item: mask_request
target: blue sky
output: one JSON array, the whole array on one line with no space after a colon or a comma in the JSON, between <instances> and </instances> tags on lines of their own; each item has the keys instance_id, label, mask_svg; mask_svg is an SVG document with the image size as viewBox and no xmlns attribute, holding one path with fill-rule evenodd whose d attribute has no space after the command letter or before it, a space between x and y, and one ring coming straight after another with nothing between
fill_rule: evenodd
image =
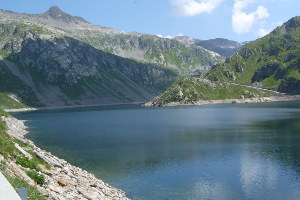
<instances>
[{"instance_id":1,"label":"blue sky","mask_svg":"<svg viewBox=\"0 0 300 200\"><path fill-rule=\"evenodd\" d=\"M186 35L190 37L201 39L210 39L220 37L235 40L240 42L254 40L269 32L279 25L291 18L300 14L300 0L0 0L0 8L2 9L34 14L44 12L48 10L50 6L55 5L59 7L64 11L72 15L80 16L94 24L121 29L125 31L147 33L166 37L180 35Z\"/></svg>"}]
</instances>

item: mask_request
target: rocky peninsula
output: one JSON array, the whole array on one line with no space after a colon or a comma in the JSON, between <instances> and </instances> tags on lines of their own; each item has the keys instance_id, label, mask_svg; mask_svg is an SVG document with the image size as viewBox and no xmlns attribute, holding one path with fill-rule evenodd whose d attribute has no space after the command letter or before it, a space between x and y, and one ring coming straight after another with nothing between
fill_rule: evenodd
<instances>
[{"instance_id":1,"label":"rocky peninsula","mask_svg":"<svg viewBox=\"0 0 300 200\"><path fill-rule=\"evenodd\" d=\"M224 104L245 103L249 103L268 102L287 101L299 101L300 99L300 95L293 95L287 96L289 95L285 95L283 96L273 96L269 97L249 98L229 99L212 100L208 100L188 101L169 102L155 101L151 101L147 103L146 103L142 106L151 107L161 107L180 106L188 106L197 105L216 104Z\"/></svg>"},{"instance_id":2,"label":"rocky peninsula","mask_svg":"<svg viewBox=\"0 0 300 200\"><path fill-rule=\"evenodd\" d=\"M36 146L33 142L24 136L27 134L26 127L22 121L12 117L2 117L2 120L6 122L7 129L7 133L9 136L29 145L30 148L22 147L15 142L15 148L25 157L30 158L29 149L38 157L46 162L49 168L39 164L40 171L39 173L45 177L45 181L42 186L38 185L25 173L26 169L18 164L12 159L5 159L1 157L1 161L7 165L6 171L9 175L23 179L30 185L36 187L44 195L49 199L54 200L121 200L129 200L126 196L124 192L109 185L98 179L92 174L78 167L72 165L64 160L57 157L48 152L45 151Z\"/></svg>"}]
</instances>

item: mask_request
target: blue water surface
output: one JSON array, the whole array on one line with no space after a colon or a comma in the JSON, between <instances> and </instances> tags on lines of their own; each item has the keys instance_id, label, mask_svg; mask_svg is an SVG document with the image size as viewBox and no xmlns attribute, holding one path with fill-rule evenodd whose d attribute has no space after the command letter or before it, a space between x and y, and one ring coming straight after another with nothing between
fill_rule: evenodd
<instances>
[{"instance_id":1,"label":"blue water surface","mask_svg":"<svg viewBox=\"0 0 300 200\"><path fill-rule=\"evenodd\" d=\"M118 188L124 190L129 198L143 200L232 200L251 199L255 200L270 199L275 200L284 199L295 200L300 198L300 102L283 102L281 103L228 104L183 107L161 108L145 108L137 105L109 106L14 113L18 119L27 120L26 124L30 133L26 136L32 140L40 147L64 159L93 173L99 178Z\"/></svg>"}]
</instances>

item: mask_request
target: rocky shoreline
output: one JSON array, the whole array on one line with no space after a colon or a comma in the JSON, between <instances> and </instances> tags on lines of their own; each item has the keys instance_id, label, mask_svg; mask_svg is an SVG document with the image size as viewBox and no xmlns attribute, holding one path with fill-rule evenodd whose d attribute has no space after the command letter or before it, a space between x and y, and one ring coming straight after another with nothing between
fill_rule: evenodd
<instances>
[{"instance_id":1,"label":"rocky shoreline","mask_svg":"<svg viewBox=\"0 0 300 200\"><path fill-rule=\"evenodd\" d=\"M152 101L145 104L143 104L143 106L148 107L163 107L182 106L189 106L213 104L223 104L242 103L249 103L268 102L288 101L299 101L300 99L300 95L295 95L291 96L277 96L265 97L255 98L235 99L213 100L205 100L191 101L171 102L163 102L157 101L159 102L154 102Z\"/></svg>"},{"instance_id":2,"label":"rocky shoreline","mask_svg":"<svg viewBox=\"0 0 300 200\"><path fill-rule=\"evenodd\" d=\"M7 109L3 109L7 112L25 112L29 111L46 110L63 109L81 108L93 107L104 106L110 106L127 105L136 105L144 103L145 102L133 102L131 103L125 103L107 104L100 104L84 105L66 106L61 106L43 107L33 107L23 108Z\"/></svg>"},{"instance_id":3,"label":"rocky shoreline","mask_svg":"<svg viewBox=\"0 0 300 200\"><path fill-rule=\"evenodd\" d=\"M48 169L40 165L41 171L45 178L45 184L42 186L37 185L24 171L21 166L17 165L13 160L7 161L7 172L12 175L21 178L33 186L37 187L42 194L47 195L49 199L54 200L129 200L123 191L115 188L98 179L92 174L78 167L73 166L64 160L57 157L39 148L31 141L24 137L27 134L26 127L22 121L12 117L2 117L3 121L5 121L7 126L7 134L13 138L15 138L31 146L36 156L44 160L52 168ZM25 156L29 156L25 149L16 144L15 146L18 150L21 153Z\"/></svg>"}]
</instances>

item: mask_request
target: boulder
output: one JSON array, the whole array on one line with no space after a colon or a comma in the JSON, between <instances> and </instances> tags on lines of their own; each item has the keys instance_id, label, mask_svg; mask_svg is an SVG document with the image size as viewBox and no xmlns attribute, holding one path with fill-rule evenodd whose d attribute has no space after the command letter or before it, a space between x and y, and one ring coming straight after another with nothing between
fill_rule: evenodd
<instances>
[{"instance_id":1,"label":"boulder","mask_svg":"<svg viewBox=\"0 0 300 200\"><path fill-rule=\"evenodd\" d=\"M56 182L61 186L63 186L63 187L68 185L67 181L64 179L60 179Z\"/></svg>"}]
</instances>

